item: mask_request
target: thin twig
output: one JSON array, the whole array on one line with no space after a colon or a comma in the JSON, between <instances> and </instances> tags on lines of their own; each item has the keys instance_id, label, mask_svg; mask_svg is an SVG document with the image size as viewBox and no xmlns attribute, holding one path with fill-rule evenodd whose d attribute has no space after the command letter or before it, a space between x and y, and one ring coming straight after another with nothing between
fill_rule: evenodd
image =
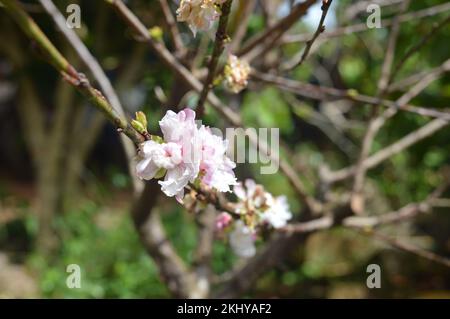
<instances>
[{"instance_id":1,"label":"thin twig","mask_svg":"<svg viewBox=\"0 0 450 319\"><path fill-rule=\"evenodd\" d=\"M186 49L183 43L177 24L173 15L169 4L167 0L159 0L160 5L164 15L166 23L169 29L174 46L177 53L180 57L183 57L186 52Z\"/></svg>"},{"instance_id":2,"label":"thin twig","mask_svg":"<svg viewBox=\"0 0 450 319\"><path fill-rule=\"evenodd\" d=\"M360 231L361 234L368 235L382 241L395 248L418 256L428 260L442 265L450 268L450 259L436 254L430 251L425 250L418 247L414 245L404 242L402 242L395 238L386 235L380 232L375 231L371 230L372 231Z\"/></svg>"},{"instance_id":3,"label":"thin twig","mask_svg":"<svg viewBox=\"0 0 450 319\"><path fill-rule=\"evenodd\" d=\"M209 92L212 88L213 83L216 72L217 65L220 57L224 49L225 43L228 37L227 32L227 27L229 15L231 10L232 0L228 0L221 6L221 14L218 28L216 33L212 56L208 64L208 74L204 83L203 88L200 94L199 99L196 110L199 118L202 118L205 110L205 103Z\"/></svg>"},{"instance_id":4,"label":"thin twig","mask_svg":"<svg viewBox=\"0 0 450 319\"><path fill-rule=\"evenodd\" d=\"M387 92L390 93L398 91L404 91L421 80L430 73L434 73L439 75L437 76L439 76L448 71L443 65L436 67L431 70L426 70L415 73L402 79L395 82L390 85Z\"/></svg>"},{"instance_id":5,"label":"thin twig","mask_svg":"<svg viewBox=\"0 0 450 319\"><path fill-rule=\"evenodd\" d=\"M425 18L440 14L449 10L450 10L450 3L445 3L443 4L437 5L413 12L407 13L399 16L399 21L402 23L423 18ZM322 39L325 40L331 38L339 37L347 35L352 35L358 32L370 31L371 29L367 28L367 24L364 23L357 24L348 26L340 27L330 31L323 35ZM301 33L303 34L291 35L286 35L283 39L283 44L306 41L313 35L310 33ZM390 19L381 21L381 26L385 28L392 25L394 19Z\"/></svg>"},{"instance_id":6,"label":"thin twig","mask_svg":"<svg viewBox=\"0 0 450 319\"><path fill-rule=\"evenodd\" d=\"M342 99L374 105L383 105L390 108L395 108L400 110L418 114L424 116L434 117L449 121L450 119L450 112L443 112L432 108L405 104L401 105L394 101L361 94L354 90L342 90L334 88L315 85L285 78L266 73L262 73L254 69L253 68L251 75L251 79L267 83L276 85L281 89L309 98L317 100L330 100L331 98ZM450 68L450 64L446 62L441 67L434 69L431 73L435 76L439 76L446 72L446 66ZM427 77L422 73L421 79Z\"/></svg>"},{"instance_id":7,"label":"thin twig","mask_svg":"<svg viewBox=\"0 0 450 319\"><path fill-rule=\"evenodd\" d=\"M365 160L369 155L374 141L378 132L385 123L386 121L384 115L378 116L379 107L377 104L372 110L371 118L367 129L364 135L354 177L351 199L351 208L355 214L361 214L364 209L365 201L363 189L366 175L366 170L363 164ZM383 61L381 73L377 87L377 97L383 97L390 83L390 78L392 66L394 59L396 47L400 29L399 15L406 11L410 2L409 0L405 0L401 5L399 14L394 17L393 23L390 32L385 56Z\"/></svg>"},{"instance_id":8,"label":"thin twig","mask_svg":"<svg viewBox=\"0 0 450 319\"><path fill-rule=\"evenodd\" d=\"M268 29L263 31L252 38L248 42L244 44L243 48L238 51L237 55L244 58L248 61L251 61L254 57L261 56L267 49L271 49L276 41L293 25L303 16L307 13L308 10L317 0L307 0L296 5L295 5L287 16L280 20Z\"/></svg>"},{"instance_id":9,"label":"thin twig","mask_svg":"<svg viewBox=\"0 0 450 319\"><path fill-rule=\"evenodd\" d=\"M430 136L441 129L448 126L450 122L439 119L435 119L417 130L410 133L399 140L368 157L363 164L366 169L370 169L375 167L386 160L410 147L411 146ZM351 166L329 173L327 180L331 183L347 179L355 174L355 166Z\"/></svg>"},{"instance_id":10,"label":"thin twig","mask_svg":"<svg viewBox=\"0 0 450 319\"><path fill-rule=\"evenodd\" d=\"M408 50L400 60L394 68L394 69L389 80L389 83L393 83L392 82L401 69L410 57L421 49L439 30L445 26L450 22L450 16L447 17L447 18L443 20L439 23L436 23L430 31L422 37L420 41L415 45Z\"/></svg>"},{"instance_id":11,"label":"thin twig","mask_svg":"<svg viewBox=\"0 0 450 319\"><path fill-rule=\"evenodd\" d=\"M291 70L301 65L306 59L314 42L325 30L324 22L332 2L332 0L323 0L321 9L322 13L318 26L311 39L306 42L306 46L299 59L296 55L292 61L287 63L283 67L283 64L281 68L285 71Z\"/></svg>"},{"instance_id":12,"label":"thin twig","mask_svg":"<svg viewBox=\"0 0 450 319\"><path fill-rule=\"evenodd\" d=\"M435 204L435 200L448 188L448 184L446 181L442 186L433 191L426 199L420 202L408 204L398 210L375 216L356 216L352 215L341 219L334 218L334 215L325 216L305 222L293 223L279 229L280 232L295 233L307 233L329 229L333 227L342 226L358 229L371 229L390 224L408 221L419 215L428 213Z\"/></svg>"},{"instance_id":13,"label":"thin twig","mask_svg":"<svg viewBox=\"0 0 450 319\"><path fill-rule=\"evenodd\" d=\"M234 53L236 49L240 46L242 41L245 36L248 27L248 23L255 7L257 0L248 0L244 1L239 1L238 15L237 13L233 19L233 25L237 25L237 29L234 32L232 36L231 42L229 45L229 51Z\"/></svg>"}]
</instances>

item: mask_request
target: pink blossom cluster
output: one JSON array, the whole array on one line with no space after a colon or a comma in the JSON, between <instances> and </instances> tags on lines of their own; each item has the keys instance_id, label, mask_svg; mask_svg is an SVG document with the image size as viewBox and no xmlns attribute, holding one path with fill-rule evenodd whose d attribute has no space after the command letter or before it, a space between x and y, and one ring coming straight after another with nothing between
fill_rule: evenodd
<instances>
[{"instance_id":1,"label":"pink blossom cluster","mask_svg":"<svg viewBox=\"0 0 450 319\"><path fill-rule=\"evenodd\" d=\"M145 180L165 176L164 180L158 182L161 186L161 190L169 197L175 196L177 200L181 202L184 196L184 189L190 183L194 183L197 179L205 185L220 192L230 192L230 186L237 184L233 170L236 164L225 155L229 143L220 137L213 134L210 129L202 124L198 129L195 119L195 112L189 109L185 109L177 113L169 110L159 123L163 136L162 140L150 140L143 143L140 147L140 153L141 159L138 163L136 169L137 176Z\"/></svg>"},{"instance_id":2,"label":"pink blossom cluster","mask_svg":"<svg viewBox=\"0 0 450 319\"><path fill-rule=\"evenodd\" d=\"M237 183L233 170L236 165L226 154L228 141L219 136L213 134L211 128L202 125L198 127L195 120L195 112L189 109L185 109L177 113L169 110L159 123L163 137L156 137L141 144L139 153L141 158L136 167L137 176L145 180L165 177L158 182L161 186L161 190L169 197L175 196L178 201L183 203L185 189L190 182L218 192L230 192L232 188L238 202L229 205L233 211L221 212L216 219L216 229L220 233L229 235L229 243L236 254L242 257L250 257L256 253L255 240L260 230L267 227L280 228L284 226L292 216L285 196L275 197L254 181L248 178L244 183ZM195 205L204 203L198 200L192 188L190 194L186 197L185 206L190 201Z\"/></svg>"}]
</instances>

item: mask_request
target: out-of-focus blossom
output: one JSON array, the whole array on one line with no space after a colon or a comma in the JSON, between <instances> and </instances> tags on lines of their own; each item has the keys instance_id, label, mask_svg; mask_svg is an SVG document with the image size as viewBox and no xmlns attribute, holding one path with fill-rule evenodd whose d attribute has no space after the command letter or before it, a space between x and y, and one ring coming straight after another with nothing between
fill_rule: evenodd
<instances>
[{"instance_id":1,"label":"out-of-focus blossom","mask_svg":"<svg viewBox=\"0 0 450 319\"><path fill-rule=\"evenodd\" d=\"M250 179L245 180L245 186L241 183L239 183L232 189L240 201L235 206L236 213L245 216L249 226L254 227L261 223L267 223L274 228L280 228L286 225L287 221L291 219L292 217L286 197L284 196L275 197L270 193L265 191L262 185L259 185Z\"/></svg>"},{"instance_id":2,"label":"out-of-focus blossom","mask_svg":"<svg viewBox=\"0 0 450 319\"><path fill-rule=\"evenodd\" d=\"M254 180L248 178L245 182L245 186L241 181L232 189L240 201L235 205L236 213L241 214L253 214L257 210L261 210L266 201L266 197L269 193L266 193L261 185L256 184Z\"/></svg>"},{"instance_id":3,"label":"out-of-focus blossom","mask_svg":"<svg viewBox=\"0 0 450 319\"><path fill-rule=\"evenodd\" d=\"M267 222L274 228L280 228L286 226L287 222L292 218L292 214L289 207L286 196L281 196L274 198L271 195L267 204L268 208L261 214L261 219Z\"/></svg>"},{"instance_id":4,"label":"out-of-focus blossom","mask_svg":"<svg viewBox=\"0 0 450 319\"><path fill-rule=\"evenodd\" d=\"M177 20L181 22L187 22L191 30L195 36L198 30L206 31L211 28L214 22L219 18L221 14L219 6L227 0L181 0L179 8L177 10Z\"/></svg>"},{"instance_id":5,"label":"out-of-focus blossom","mask_svg":"<svg viewBox=\"0 0 450 319\"><path fill-rule=\"evenodd\" d=\"M221 212L216 218L215 222L216 230L218 231L222 231L229 225L230 225L233 220L231 215L225 212Z\"/></svg>"},{"instance_id":6,"label":"out-of-focus blossom","mask_svg":"<svg viewBox=\"0 0 450 319\"><path fill-rule=\"evenodd\" d=\"M250 65L245 61L240 59L234 55L229 55L227 63L224 70L224 82L227 89L234 93L238 93L245 88L248 84L248 78L251 71Z\"/></svg>"},{"instance_id":7,"label":"out-of-focus blossom","mask_svg":"<svg viewBox=\"0 0 450 319\"><path fill-rule=\"evenodd\" d=\"M245 225L243 221L239 220L235 222L233 231L229 235L229 239L231 247L237 256L248 258L251 257L255 254L256 250L254 242L254 235L250 229L250 228Z\"/></svg>"}]
</instances>

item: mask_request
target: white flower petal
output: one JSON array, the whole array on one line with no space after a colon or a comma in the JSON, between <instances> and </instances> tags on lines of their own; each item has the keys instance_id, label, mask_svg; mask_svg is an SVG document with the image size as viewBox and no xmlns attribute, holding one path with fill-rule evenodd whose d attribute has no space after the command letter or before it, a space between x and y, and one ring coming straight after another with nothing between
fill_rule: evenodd
<instances>
[{"instance_id":1,"label":"white flower petal","mask_svg":"<svg viewBox=\"0 0 450 319\"><path fill-rule=\"evenodd\" d=\"M255 248L253 236L249 228L245 226L241 219L235 222L233 231L229 235L230 240L230 244L235 254L241 257L248 258L253 256L256 252L256 248Z\"/></svg>"},{"instance_id":2,"label":"white flower petal","mask_svg":"<svg viewBox=\"0 0 450 319\"><path fill-rule=\"evenodd\" d=\"M159 168L152 162L150 158L146 158L138 162L137 166L136 167L136 173L138 177L145 180L149 180L153 178L159 170Z\"/></svg>"}]
</instances>

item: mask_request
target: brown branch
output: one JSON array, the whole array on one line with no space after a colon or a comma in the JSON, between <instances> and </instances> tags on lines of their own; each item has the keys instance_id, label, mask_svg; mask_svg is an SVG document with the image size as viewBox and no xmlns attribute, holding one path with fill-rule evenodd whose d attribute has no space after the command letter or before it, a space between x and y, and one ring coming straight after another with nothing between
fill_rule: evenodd
<instances>
[{"instance_id":1,"label":"brown branch","mask_svg":"<svg viewBox=\"0 0 450 319\"><path fill-rule=\"evenodd\" d=\"M366 159L363 164L366 169L370 169L375 167L386 160L424 139L430 136L441 129L448 126L450 122L439 119L435 119L417 130L410 133L394 143L384 148ZM325 178L331 183L347 179L354 175L356 170L355 166L351 166L332 172Z\"/></svg>"},{"instance_id":2,"label":"brown branch","mask_svg":"<svg viewBox=\"0 0 450 319\"><path fill-rule=\"evenodd\" d=\"M159 0L160 5L164 15L166 23L169 29L174 46L176 51L179 56L179 57L183 57L186 53L186 49L183 43L178 27L169 4L167 0Z\"/></svg>"},{"instance_id":3,"label":"brown branch","mask_svg":"<svg viewBox=\"0 0 450 319\"><path fill-rule=\"evenodd\" d=\"M288 254L292 252L295 247L305 242L305 241L309 234L293 233L295 234L282 234L280 233L275 236L253 257L245 264L234 271L213 296L215 298L236 298L240 296L251 288L257 279L270 269L281 263Z\"/></svg>"},{"instance_id":4,"label":"brown branch","mask_svg":"<svg viewBox=\"0 0 450 319\"><path fill-rule=\"evenodd\" d=\"M449 10L450 10L450 3L445 3L438 5L434 6L413 12L407 13L399 16L399 21L402 23L423 18L425 18L440 14ZM322 40L326 40L330 38L338 37L348 35L352 35L358 32L370 31L366 23L357 24L348 26L340 27L330 31L323 35ZM283 40L283 43L301 42L306 41L313 35L310 33L302 33L304 34L290 35L286 35ZM390 19L386 20L382 20L380 25L384 28L392 25L394 19Z\"/></svg>"},{"instance_id":5,"label":"brown branch","mask_svg":"<svg viewBox=\"0 0 450 319\"><path fill-rule=\"evenodd\" d=\"M351 197L351 208L355 214L360 214L364 211L365 200L363 191L366 174L366 170L363 164L365 160L369 155L374 141L378 132L386 121L383 116L377 116L380 107L377 104L372 110L371 118L367 129L364 135L358 160L356 167L352 192ZM385 95L386 90L390 83L390 78L392 66L394 59L397 42L400 29L399 15L406 11L410 2L409 0L405 0L401 5L399 14L394 17L392 26L390 32L385 56L383 61L381 73L377 87L377 97L381 97Z\"/></svg>"},{"instance_id":6,"label":"brown branch","mask_svg":"<svg viewBox=\"0 0 450 319\"><path fill-rule=\"evenodd\" d=\"M216 33L213 51L212 55L208 64L208 74L204 83L203 88L200 94L199 99L196 110L197 112L198 118L202 118L205 110L205 103L209 92L212 88L218 62L221 55L223 51L228 37L227 32L227 27L229 15L231 10L232 0L228 0L221 6L221 14L218 28Z\"/></svg>"},{"instance_id":7,"label":"brown branch","mask_svg":"<svg viewBox=\"0 0 450 319\"><path fill-rule=\"evenodd\" d=\"M135 227L145 248L157 265L163 280L166 283L169 290L175 297L184 298L195 297L193 288L195 284L193 276L189 271L184 263L178 255L168 239L166 237L164 229L158 214L153 209L157 200L157 195L160 191L156 179L146 183L142 192L132 207L132 215Z\"/></svg>"},{"instance_id":8,"label":"brown branch","mask_svg":"<svg viewBox=\"0 0 450 319\"><path fill-rule=\"evenodd\" d=\"M53 65L62 75L64 79L90 100L97 109L104 113L107 118L119 129L131 139L136 144L140 144L144 139L137 131L133 129L126 119L121 116L109 103L105 98L102 93L94 88L83 74L78 72L54 46L34 21L20 6L15 0L2 0L6 10L26 34L31 38L36 41L46 55L49 63Z\"/></svg>"},{"instance_id":9,"label":"brown branch","mask_svg":"<svg viewBox=\"0 0 450 319\"><path fill-rule=\"evenodd\" d=\"M306 42L306 46L299 59L296 55L292 61L287 63L287 64L281 67L285 71L291 70L301 65L306 59L310 51L312 46L315 41L325 30L324 22L327 14L333 0L323 0L321 9L322 13L318 26L311 39Z\"/></svg>"},{"instance_id":10,"label":"brown branch","mask_svg":"<svg viewBox=\"0 0 450 319\"><path fill-rule=\"evenodd\" d=\"M82 62L88 69L101 88L105 95L106 99L110 102L112 107L118 112L119 116L124 117L126 116L125 111L111 83L100 65L93 55L92 55L73 29L67 27L65 18L51 0L38 0L52 19L58 28L73 48ZM135 154L135 148L131 140L121 134L121 140L126 157L129 159L133 158ZM143 187L142 183L138 180L134 173L133 161L128 161L129 165L128 169L133 182L132 184L135 189L140 189Z\"/></svg>"},{"instance_id":11,"label":"brown branch","mask_svg":"<svg viewBox=\"0 0 450 319\"><path fill-rule=\"evenodd\" d=\"M394 68L394 70L391 75L389 81L389 83L391 83L409 58L421 49L436 33L450 22L450 16L447 17L447 18L443 20L439 23L435 23L433 27L428 33L423 36L419 42L408 50L400 60Z\"/></svg>"},{"instance_id":12,"label":"brown branch","mask_svg":"<svg viewBox=\"0 0 450 319\"><path fill-rule=\"evenodd\" d=\"M324 88L302 83L295 81L278 77L272 75L253 72L252 76L267 83L271 83L276 84L285 89L294 93L317 99L321 99L323 94L360 101L375 105L379 104L383 104L389 107L377 120L373 125L377 130L377 126L381 126L388 119L395 115L398 110L405 110L424 115L439 117L438 118L419 130L417 135L415 131L399 141L386 148L386 152L376 154L368 158L364 163L364 167L369 164L369 168L374 167L391 156L400 152L417 142L427 137L448 124L450 114L428 109L407 105L408 102L416 96L431 83L441 76L445 71L450 69L450 60L447 60L438 68L429 73L419 82L403 95L395 102L361 95L351 91L342 91L332 88ZM355 174L355 166L351 167L327 174L330 183L349 178Z\"/></svg>"},{"instance_id":13,"label":"brown branch","mask_svg":"<svg viewBox=\"0 0 450 319\"><path fill-rule=\"evenodd\" d=\"M388 89L388 93L390 93L398 91L402 91L406 90L410 86L414 85L421 80L426 76L431 73L435 73L439 76L448 71L448 70L445 69L445 65L441 65L430 70L421 71L406 77L403 79L399 80L396 82L392 83Z\"/></svg>"},{"instance_id":14,"label":"brown branch","mask_svg":"<svg viewBox=\"0 0 450 319\"><path fill-rule=\"evenodd\" d=\"M287 16L280 20L267 30L263 31L252 38L248 42L244 44L243 48L238 51L237 55L242 57L249 61L251 61L254 57L259 56L268 49L272 48L274 43L292 26L303 16L307 13L307 11L317 0L305 0L305 1L294 6L291 11Z\"/></svg>"},{"instance_id":15,"label":"brown branch","mask_svg":"<svg viewBox=\"0 0 450 319\"><path fill-rule=\"evenodd\" d=\"M436 254L430 251L425 250L411 244L404 242L402 242L395 238L386 235L382 233L371 230L372 231L358 231L362 234L367 235L376 239L380 240L397 249L403 251L410 253L428 260L442 265L450 268L450 259Z\"/></svg>"},{"instance_id":16,"label":"brown branch","mask_svg":"<svg viewBox=\"0 0 450 319\"><path fill-rule=\"evenodd\" d=\"M361 94L354 90L342 90L334 88L315 85L285 78L266 73L262 73L253 69L251 74L252 80L276 85L281 89L309 98L317 100L344 99L352 101L364 103L372 105L383 105L390 108L395 108L400 110L418 114L424 116L436 117L445 120L450 120L450 112L442 112L432 108L412 105L406 103L404 104L399 104L398 102L371 96ZM432 76L441 76L450 65L447 61L441 67L434 69L429 73L434 75ZM427 76L423 75L420 77L423 78Z\"/></svg>"},{"instance_id":17,"label":"brown branch","mask_svg":"<svg viewBox=\"0 0 450 319\"><path fill-rule=\"evenodd\" d=\"M215 208L209 204L204 210L196 215L196 220L198 227L198 239L197 246L194 253L194 260L195 272L199 288L204 296L208 296L210 293L210 286L212 275L213 275L211 267L215 227Z\"/></svg>"},{"instance_id":18,"label":"brown branch","mask_svg":"<svg viewBox=\"0 0 450 319\"><path fill-rule=\"evenodd\" d=\"M238 2L239 7L237 11L238 13L233 17L232 21L232 25L237 25L237 29L233 33L231 41L229 45L229 51L234 53L240 45L247 31L249 21L258 0L247 0Z\"/></svg>"},{"instance_id":19,"label":"brown branch","mask_svg":"<svg viewBox=\"0 0 450 319\"><path fill-rule=\"evenodd\" d=\"M339 213L349 216L342 218L336 218L336 214L322 217L305 222L299 223L292 223L282 228L278 231L289 233L307 233L330 229L331 227L343 226L358 229L370 229L390 224L408 221L419 215L428 213L432 207L436 206L440 203L436 199L447 189L448 183L446 182L429 195L426 199L421 202L415 203L410 203L401 208L400 209L376 216L354 216L349 212Z\"/></svg>"}]
</instances>

